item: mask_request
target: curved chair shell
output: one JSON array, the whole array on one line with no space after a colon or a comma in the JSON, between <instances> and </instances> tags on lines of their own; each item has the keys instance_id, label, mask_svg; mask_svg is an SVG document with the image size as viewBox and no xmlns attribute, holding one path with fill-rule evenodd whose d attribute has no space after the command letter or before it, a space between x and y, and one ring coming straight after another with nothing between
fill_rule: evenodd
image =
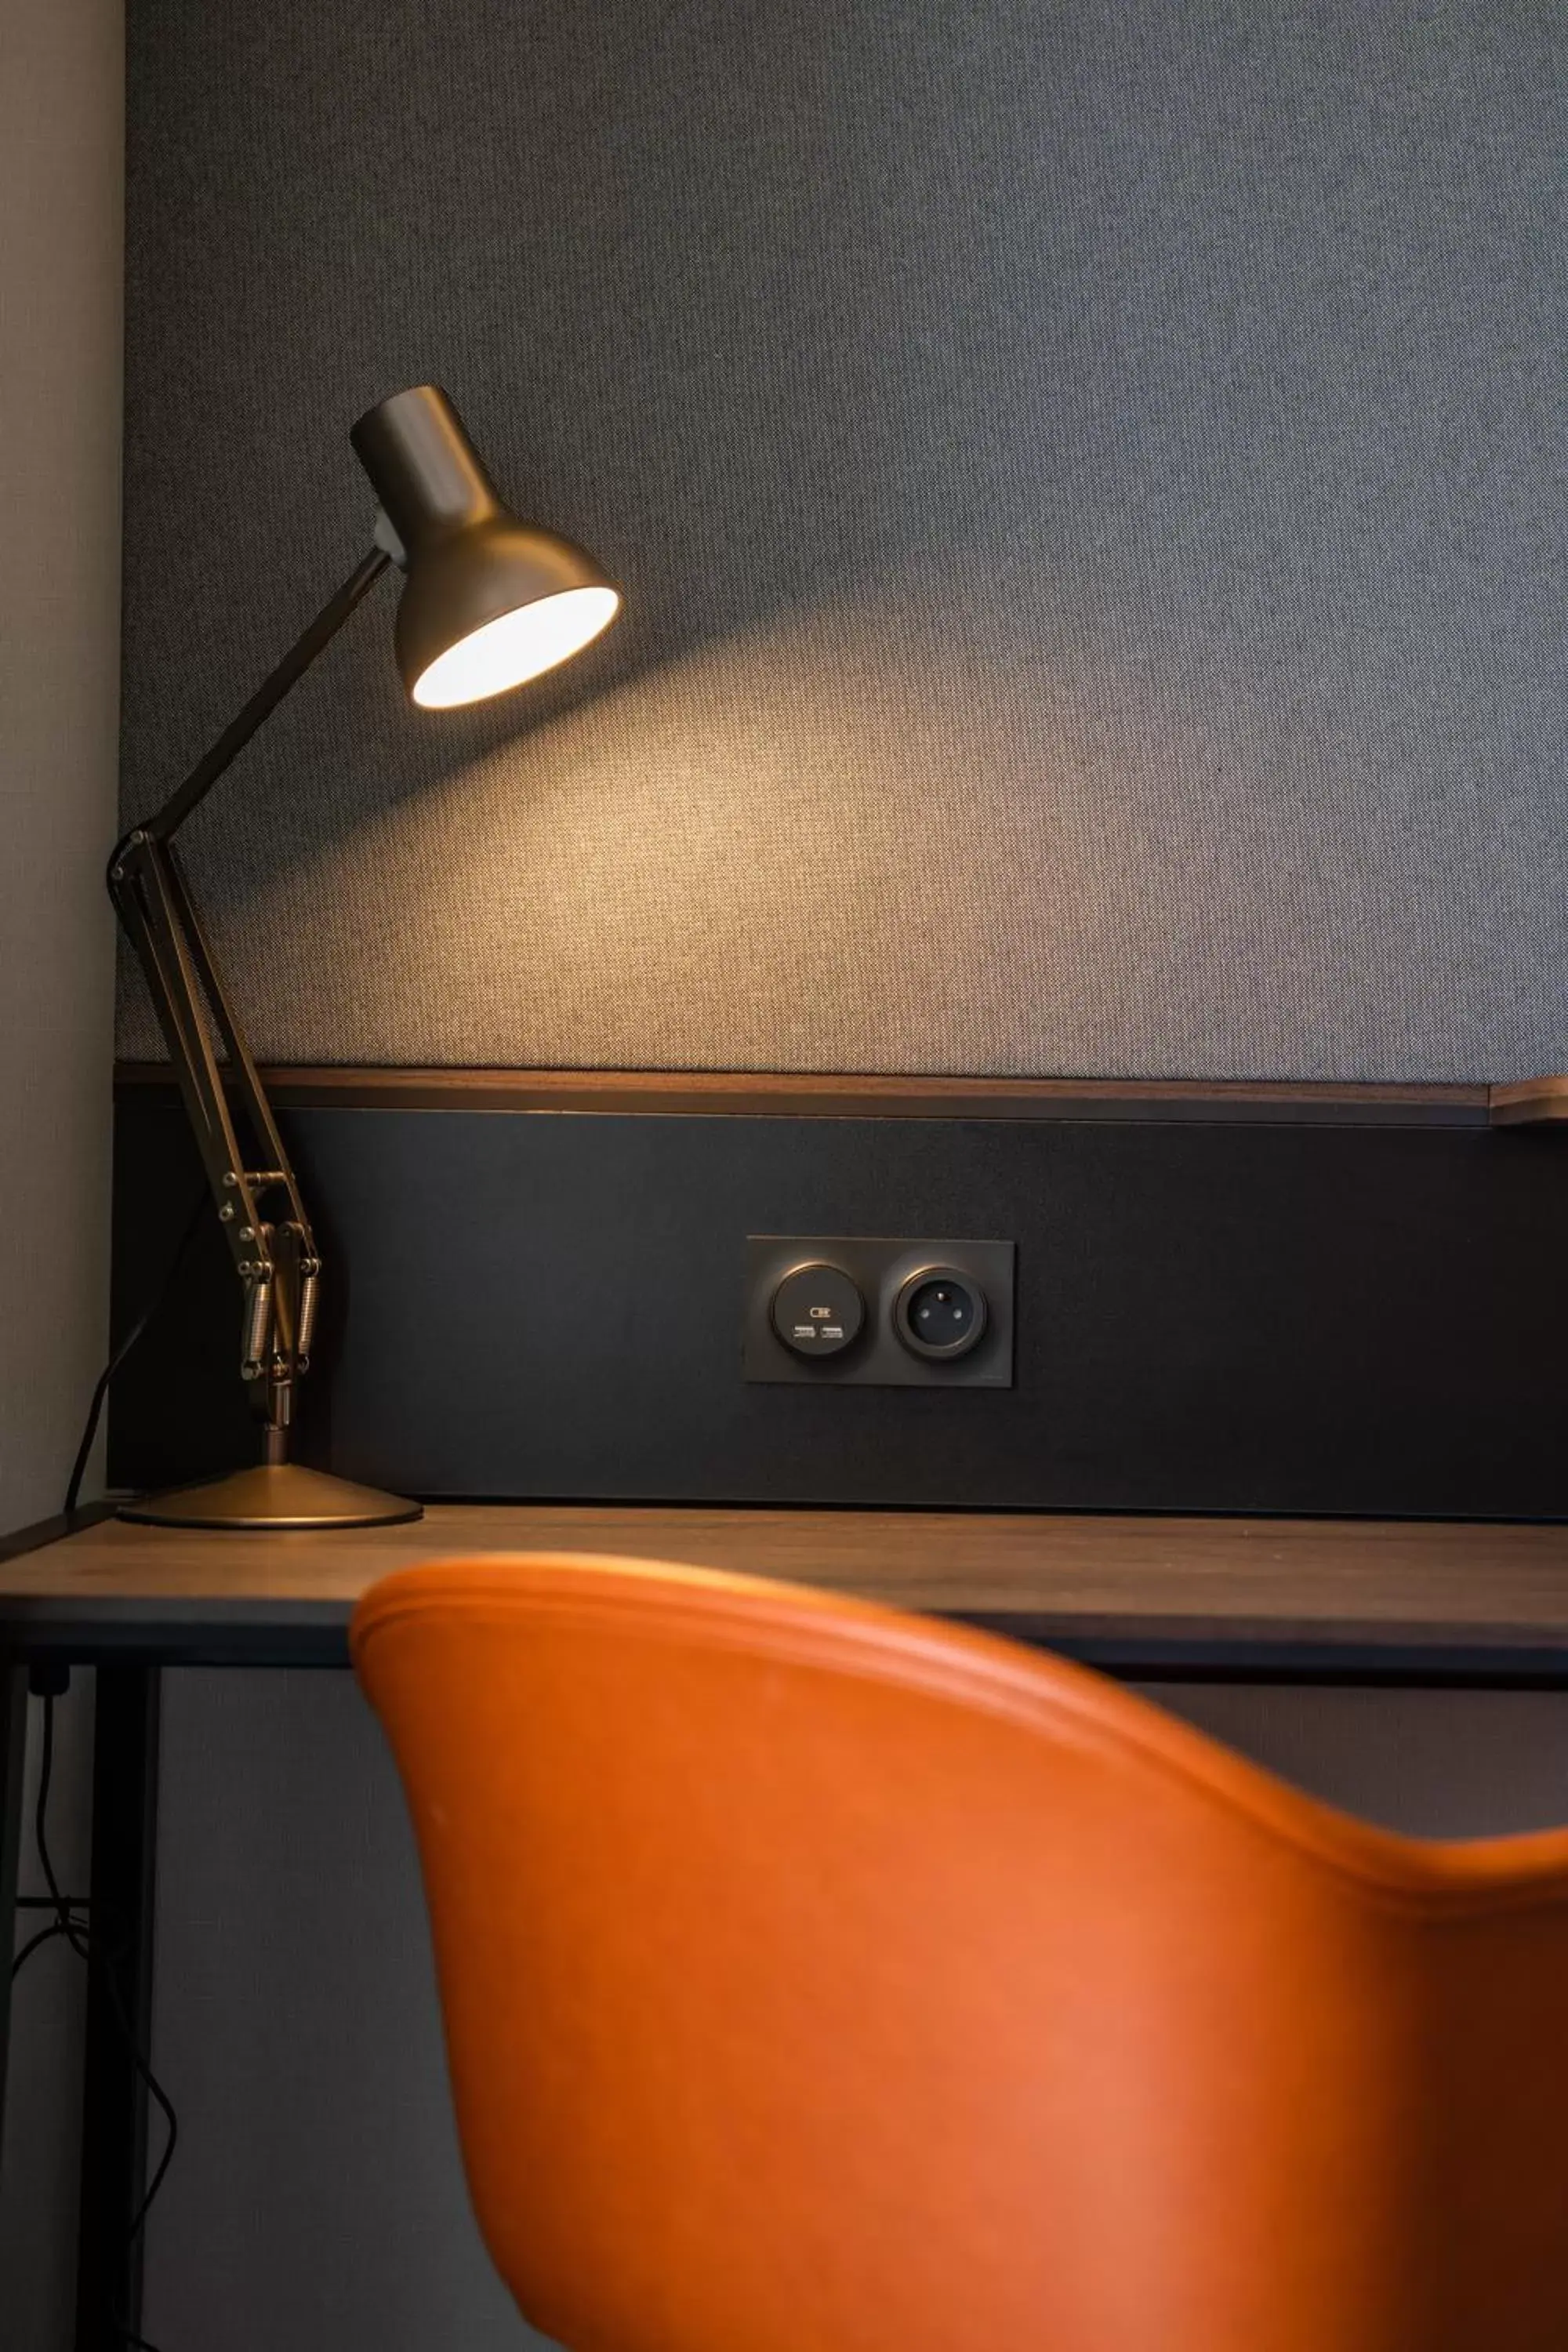
<instances>
[{"instance_id":1,"label":"curved chair shell","mask_svg":"<svg viewBox=\"0 0 1568 2352\"><path fill-rule=\"evenodd\" d=\"M362 1601L352 1636L358 1674L388 1733L412 1809L431 1915L461 2144L484 2238L526 2317L573 2352L1563 2352L1568 2344L1568 1833L1452 1845L1399 1839L1321 1807L1093 1673L978 1634L787 1586L651 1563L537 1557L437 1564L390 1577Z\"/></svg>"}]
</instances>

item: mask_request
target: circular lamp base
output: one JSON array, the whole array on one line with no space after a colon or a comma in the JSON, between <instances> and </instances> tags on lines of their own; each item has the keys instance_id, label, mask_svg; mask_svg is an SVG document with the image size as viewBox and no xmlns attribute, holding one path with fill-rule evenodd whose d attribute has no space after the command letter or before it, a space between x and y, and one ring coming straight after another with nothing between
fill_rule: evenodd
<instances>
[{"instance_id":1,"label":"circular lamp base","mask_svg":"<svg viewBox=\"0 0 1568 2352\"><path fill-rule=\"evenodd\" d=\"M119 1506L117 1517L138 1524L218 1530L287 1531L370 1527L417 1520L423 1514L423 1506L380 1490L351 1483L296 1464L255 1465L220 1478Z\"/></svg>"}]
</instances>

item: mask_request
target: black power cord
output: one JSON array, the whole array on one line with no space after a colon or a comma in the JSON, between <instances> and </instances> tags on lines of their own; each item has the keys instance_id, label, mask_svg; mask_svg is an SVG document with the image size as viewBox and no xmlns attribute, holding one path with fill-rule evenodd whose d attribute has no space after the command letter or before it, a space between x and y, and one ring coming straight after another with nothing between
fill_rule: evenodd
<instances>
[{"instance_id":1,"label":"black power cord","mask_svg":"<svg viewBox=\"0 0 1568 2352\"><path fill-rule=\"evenodd\" d=\"M127 2057L163 2118L167 2132L160 2158L126 2232L127 2248L140 2237L153 2202L168 2173L179 2136L176 2112L139 2045L110 1970L121 1952L93 1922L91 1897L66 1894L61 1888L47 1843L47 1811L54 1769L56 1690L46 1686L42 1694L42 1730L38 1787L34 1816L34 1846L47 1894L17 1897L17 1908L49 1912L51 1919L23 1945L11 1964L13 1980L30 1958L47 1943L60 1938L89 1966L90 1986L103 2000ZM114 2313L115 2330L130 2352L157 2352L157 2347Z\"/></svg>"},{"instance_id":2,"label":"black power cord","mask_svg":"<svg viewBox=\"0 0 1568 2352\"><path fill-rule=\"evenodd\" d=\"M187 1222L157 1291L110 1358L95 1386L79 1444L68 1483L63 1508L67 1517L75 1511L103 1408L112 1381L165 1303L201 1223L208 1192L205 1182L192 1207Z\"/></svg>"},{"instance_id":3,"label":"black power cord","mask_svg":"<svg viewBox=\"0 0 1568 2352\"><path fill-rule=\"evenodd\" d=\"M91 1897L64 1894L54 1867L47 1839L47 1809L53 1777L56 1698L68 1685L63 1672L56 1678L46 1669L34 1675L43 1706L39 1779L33 1826L36 1854L47 1894L16 1897L17 1909L47 1912L50 1917L13 1956L12 1980L41 1948L61 1939L88 1966L91 1988L103 2000L130 2063L164 2121L166 2134L161 2156L126 2231L126 2250L136 2244L169 2170L178 2139L177 2114L132 2027L112 1973L112 1963L124 1954L104 1933L105 1922L94 1920ZM63 1508L67 1517L74 1513L110 1384L164 1305L199 1228L207 1196L204 1183L155 1295L111 1356L96 1383L67 1487ZM158 2348L115 2311L112 2325L127 2352L158 2352Z\"/></svg>"}]
</instances>

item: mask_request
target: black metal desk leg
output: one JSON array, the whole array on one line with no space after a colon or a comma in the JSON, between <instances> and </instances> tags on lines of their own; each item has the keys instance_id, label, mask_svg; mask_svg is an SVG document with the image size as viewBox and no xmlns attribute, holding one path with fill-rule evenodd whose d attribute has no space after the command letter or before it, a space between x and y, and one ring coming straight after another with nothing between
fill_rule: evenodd
<instances>
[{"instance_id":1,"label":"black metal desk leg","mask_svg":"<svg viewBox=\"0 0 1568 2352\"><path fill-rule=\"evenodd\" d=\"M27 1696L26 1672L0 1654L0 2144L3 2147L11 2006L11 1966L16 1940L16 1898L21 1832Z\"/></svg>"},{"instance_id":2,"label":"black metal desk leg","mask_svg":"<svg viewBox=\"0 0 1568 2352\"><path fill-rule=\"evenodd\" d=\"M77 2352L116 2352L141 2326L143 2233L135 2228L147 2179L148 2097L136 2053L150 2053L151 2037L160 1676L155 1665L100 1665L97 1672L90 1883L93 1963L85 2050L76 2338Z\"/></svg>"}]
</instances>

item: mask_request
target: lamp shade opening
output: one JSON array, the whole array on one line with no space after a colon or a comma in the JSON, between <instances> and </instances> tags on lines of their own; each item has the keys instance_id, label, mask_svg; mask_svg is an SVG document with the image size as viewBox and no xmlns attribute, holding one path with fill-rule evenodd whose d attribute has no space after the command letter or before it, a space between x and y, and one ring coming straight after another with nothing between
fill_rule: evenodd
<instances>
[{"instance_id":1,"label":"lamp shade opening","mask_svg":"<svg viewBox=\"0 0 1568 2352\"><path fill-rule=\"evenodd\" d=\"M542 674L579 651L607 626L620 608L620 593L585 549L557 534L520 520L505 507L447 394L432 385L395 394L361 417L350 436L403 550L405 582L395 627L399 667L410 699L423 708L451 708L494 696Z\"/></svg>"},{"instance_id":2,"label":"lamp shade opening","mask_svg":"<svg viewBox=\"0 0 1568 2352\"><path fill-rule=\"evenodd\" d=\"M601 632L616 615L620 601L616 591L608 585L586 585L556 592L481 625L437 656L410 685L411 699L424 708L450 708L491 697L541 675L573 656Z\"/></svg>"}]
</instances>

